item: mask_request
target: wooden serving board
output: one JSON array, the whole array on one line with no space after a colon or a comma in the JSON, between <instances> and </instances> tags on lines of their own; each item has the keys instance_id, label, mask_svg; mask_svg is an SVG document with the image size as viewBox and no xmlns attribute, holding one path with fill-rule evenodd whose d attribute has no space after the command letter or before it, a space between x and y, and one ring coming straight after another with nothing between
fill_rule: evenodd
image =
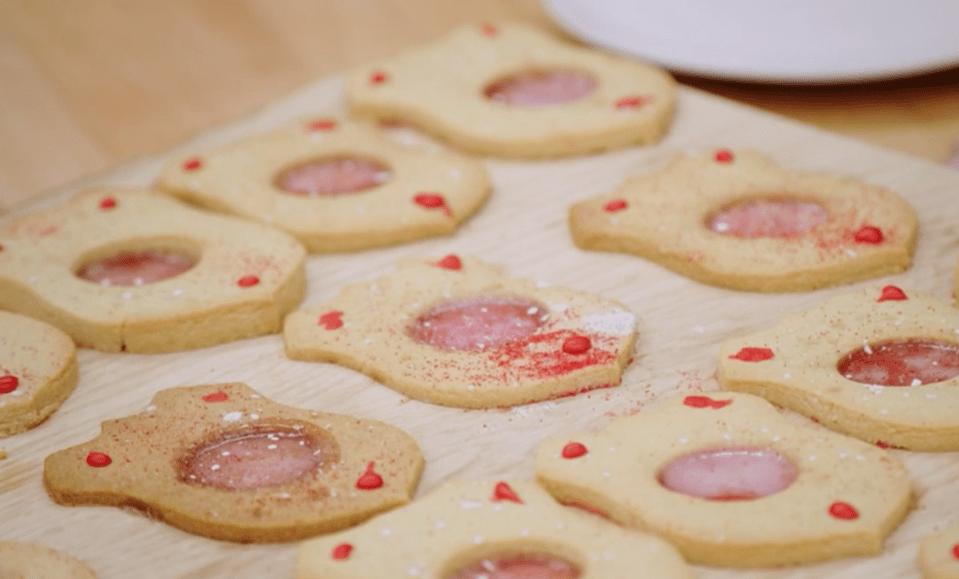
<instances>
[{"instance_id":1,"label":"wooden serving board","mask_svg":"<svg viewBox=\"0 0 959 579\"><path fill-rule=\"evenodd\" d=\"M953 302L953 274L959 247L959 172L823 132L684 88L669 136L656 145L570 159L543 161L487 160L495 192L480 213L452 236L343 255L310 256L306 305L328 301L343 284L370 280L388 271L404 256L464 253L504 265L512 275L591 292L624 302L640 317L636 356L619 386L573 397L503 410L461 410L412 401L358 373L334 365L293 361L286 358L280 334L183 353L156 355L109 354L80 350L81 377L77 390L48 421L36 429L0 441L8 456L0 465L0 540L27 540L52 546L88 562L103 579L230 578L292 577L297 544L238 545L194 536L132 512L106 507L67 507L54 504L41 486L42 460L51 452L97 436L100 421L141 412L158 389L238 380L285 404L378 419L407 430L421 445L427 464L417 493L421 495L448 479L531 479L536 446L545 436L601 429L614 417L636 412L680 392L719 388L714 378L718 344L724 339L773 326L782 314L814 308L828 297L860 286L893 283ZM756 148L790 169L831 173L889 186L915 205L921 224L914 266L905 273L855 285L797 294L754 294L701 285L634 256L583 251L572 245L566 224L568 204L614 189L626 175L655 169L679 151L718 146ZM786 569L741 570L698 567L701 578L918 578L917 541L925 534L959 521L959 452L931 454L892 451L907 467L917 490L914 510L887 541L883 555ZM240 123L201 135L182 149L192 150L268 129L305 115L343 113L343 79L336 78L316 83ZM85 186L104 184L149 186L164 159L151 158L64 190L12 215L57 203Z\"/></svg>"}]
</instances>

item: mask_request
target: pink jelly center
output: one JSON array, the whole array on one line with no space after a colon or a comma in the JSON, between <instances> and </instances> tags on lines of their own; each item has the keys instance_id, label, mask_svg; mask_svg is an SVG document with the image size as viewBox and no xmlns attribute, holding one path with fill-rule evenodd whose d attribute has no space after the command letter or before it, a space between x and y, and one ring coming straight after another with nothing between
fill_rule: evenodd
<instances>
[{"instance_id":1,"label":"pink jelly center","mask_svg":"<svg viewBox=\"0 0 959 579\"><path fill-rule=\"evenodd\" d=\"M828 217L828 212L821 206L815 203L796 200L768 198L752 200L734 204L710 216L707 221L707 228L718 233L742 238L785 237L805 232L823 223Z\"/></svg>"},{"instance_id":2,"label":"pink jelly center","mask_svg":"<svg viewBox=\"0 0 959 579\"><path fill-rule=\"evenodd\" d=\"M446 579L575 579L581 576L580 570L574 565L566 561L546 555L532 554L522 554L496 558L485 558L474 564L449 575Z\"/></svg>"},{"instance_id":3,"label":"pink jelly center","mask_svg":"<svg viewBox=\"0 0 959 579\"><path fill-rule=\"evenodd\" d=\"M293 482L316 470L326 458L317 441L303 432L281 429L266 430L228 435L196 450L182 465L181 477L184 481L225 490L246 490L278 486Z\"/></svg>"},{"instance_id":4,"label":"pink jelly center","mask_svg":"<svg viewBox=\"0 0 959 579\"><path fill-rule=\"evenodd\" d=\"M681 457L671 462L660 472L659 481L667 489L691 496L714 500L750 500L775 494L789 487L797 477L795 464L773 451L759 448L725 448L716 450L698 451Z\"/></svg>"},{"instance_id":5,"label":"pink jelly center","mask_svg":"<svg viewBox=\"0 0 959 579\"><path fill-rule=\"evenodd\" d=\"M959 375L959 346L927 340L901 340L866 346L848 355L839 362L836 369L848 379L865 384L889 386L915 386L948 380Z\"/></svg>"},{"instance_id":6,"label":"pink jelly center","mask_svg":"<svg viewBox=\"0 0 959 579\"><path fill-rule=\"evenodd\" d=\"M390 179L390 170L380 163L369 159L354 157L337 158L314 160L294 166L283 171L276 177L276 186L284 192L310 196L328 196L352 193L372 188L382 184Z\"/></svg>"},{"instance_id":7,"label":"pink jelly center","mask_svg":"<svg viewBox=\"0 0 959 579\"><path fill-rule=\"evenodd\" d=\"M148 249L139 251L123 251L109 257L85 263L77 272L77 277L104 285L128 286L153 283L174 277L192 268L196 262L192 257L173 251Z\"/></svg>"},{"instance_id":8,"label":"pink jelly center","mask_svg":"<svg viewBox=\"0 0 959 579\"><path fill-rule=\"evenodd\" d=\"M501 103L515 105L541 105L560 104L581 99L592 93L597 85L595 80L587 74L571 71L530 71L507 77L488 86L485 90L486 97Z\"/></svg>"},{"instance_id":9,"label":"pink jelly center","mask_svg":"<svg viewBox=\"0 0 959 579\"><path fill-rule=\"evenodd\" d=\"M533 301L521 298L503 297L480 297L448 302L435 307L417 318L409 328L410 336L418 342L450 350L476 350L493 347L524 338L534 333L546 319L547 313L544 307Z\"/></svg>"}]
</instances>

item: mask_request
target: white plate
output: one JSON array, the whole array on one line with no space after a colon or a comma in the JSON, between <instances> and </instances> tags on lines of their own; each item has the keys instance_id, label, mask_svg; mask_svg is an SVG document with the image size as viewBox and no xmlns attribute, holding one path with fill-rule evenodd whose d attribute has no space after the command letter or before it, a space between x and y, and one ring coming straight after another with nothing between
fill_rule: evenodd
<instances>
[{"instance_id":1,"label":"white plate","mask_svg":"<svg viewBox=\"0 0 959 579\"><path fill-rule=\"evenodd\" d=\"M959 66L959 1L955 0L706 0L542 0L545 7L559 25L579 39L595 45L642 58L679 73L746 81L802 83L845 82L892 78Z\"/></svg>"}]
</instances>

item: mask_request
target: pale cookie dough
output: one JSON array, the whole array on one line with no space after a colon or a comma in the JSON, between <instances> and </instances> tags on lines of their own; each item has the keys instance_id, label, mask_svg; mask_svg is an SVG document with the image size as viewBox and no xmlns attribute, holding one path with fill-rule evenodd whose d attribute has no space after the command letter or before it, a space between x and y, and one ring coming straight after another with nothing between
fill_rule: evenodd
<instances>
[{"instance_id":1,"label":"pale cookie dough","mask_svg":"<svg viewBox=\"0 0 959 579\"><path fill-rule=\"evenodd\" d=\"M74 343L70 337L58 329L45 323L22 315L0 311L0 438L25 431L38 425L56 411L76 387L78 380L78 368Z\"/></svg>"},{"instance_id":2,"label":"pale cookie dough","mask_svg":"<svg viewBox=\"0 0 959 579\"><path fill-rule=\"evenodd\" d=\"M812 310L783 317L777 327L723 342L718 354L718 377L721 388L760 395L777 405L805 414L827 427L879 445L922 451L959 450L959 310L922 293L891 286L873 287L835 297Z\"/></svg>"},{"instance_id":3,"label":"pale cookie dough","mask_svg":"<svg viewBox=\"0 0 959 579\"><path fill-rule=\"evenodd\" d=\"M172 160L162 171L157 184L163 190L183 200L216 210L271 224L295 236L312 252L336 252L396 244L424 237L450 234L479 209L489 194L490 186L484 166L478 161L447 151L401 146L382 131L366 124L332 117L318 117L272 133L251 137L226 146Z\"/></svg>"},{"instance_id":4,"label":"pale cookie dough","mask_svg":"<svg viewBox=\"0 0 959 579\"><path fill-rule=\"evenodd\" d=\"M0 579L94 579L98 577L91 568L79 560L46 546L24 542L0 542Z\"/></svg>"},{"instance_id":5,"label":"pale cookie dough","mask_svg":"<svg viewBox=\"0 0 959 579\"><path fill-rule=\"evenodd\" d=\"M551 438L540 445L536 461L536 477L560 502L576 504L605 514L620 524L653 532L675 544L689 561L702 564L739 567L795 565L843 557L879 554L884 539L898 524L910 507L911 487L906 471L884 449L811 425L801 425L785 417L768 402L748 394L705 392L675 397L659 407L613 421L604 431Z\"/></svg>"},{"instance_id":6,"label":"pale cookie dough","mask_svg":"<svg viewBox=\"0 0 959 579\"><path fill-rule=\"evenodd\" d=\"M266 542L295 540L355 525L377 513L402 505L412 497L424 463L416 442L402 430L382 422L286 406L273 402L241 383L176 388L160 391L142 414L103 422L100 436L46 457L43 480L52 499L63 505L91 504L138 508L152 517L188 532L217 539L239 542Z\"/></svg>"},{"instance_id":7,"label":"pale cookie dough","mask_svg":"<svg viewBox=\"0 0 959 579\"><path fill-rule=\"evenodd\" d=\"M409 122L469 151L507 157L539 157L571 155L654 142L663 135L671 119L676 99L676 83L667 72L640 62L565 43L535 28L506 23L464 25L434 43L361 67L348 76L347 97L354 114ZM510 83L519 94L516 98L509 95Z\"/></svg>"},{"instance_id":8,"label":"pale cookie dough","mask_svg":"<svg viewBox=\"0 0 959 579\"><path fill-rule=\"evenodd\" d=\"M272 228L236 218L210 214L151 191L128 189L98 189L85 192L58 207L17 218L0 230L0 306L51 323L68 333L79 346L112 352L165 352L186 350L280 331L283 316L299 304L305 293L305 250L293 237Z\"/></svg>"},{"instance_id":9,"label":"pale cookie dough","mask_svg":"<svg viewBox=\"0 0 959 579\"><path fill-rule=\"evenodd\" d=\"M954 525L923 537L920 542L919 555L919 562L924 579L959 579L959 525Z\"/></svg>"},{"instance_id":10,"label":"pale cookie dough","mask_svg":"<svg viewBox=\"0 0 959 579\"><path fill-rule=\"evenodd\" d=\"M287 353L291 359L332 362L357 370L410 397L437 404L470 408L509 407L616 385L632 356L636 330L636 317L622 304L598 296L561 288L540 287L528 280L509 278L501 268L473 258L450 255L437 259L411 259L401 262L396 270L372 282L343 286L339 296L327 303L294 312L288 316L283 330Z\"/></svg>"},{"instance_id":11,"label":"pale cookie dough","mask_svg":"<svg viewBox=\"0 0 959 579\"><path fill-rule=\"evenodd\" d=\"M453 481L400 509L375 518L351 530L302 543L296 570L296 579L391 579L399 577L416 577L424 579L460 579L483 577L537 577L593 579L694 579L695 573L669 543L651 535L630 531L583 512L558 505L540 486L527 481Z\"/></svg>"},{"instance_id":12,"label":"pale cookie dough","mask_svg":"<svg viewBox=\"0 0 959 579\"><path fill-rule=\"evenodd\" d=\"M911 265L917 226L916 212L906 201L883 187L824 174L802 173L784 169L754 151L719 149L700 154L679 156L655 173L631 177L615 192L573 204L568 215L573 240L580 248L636 254L702 283L740 290L771 292L804 291L903 271Z\"/></svg>"}]
</instances>

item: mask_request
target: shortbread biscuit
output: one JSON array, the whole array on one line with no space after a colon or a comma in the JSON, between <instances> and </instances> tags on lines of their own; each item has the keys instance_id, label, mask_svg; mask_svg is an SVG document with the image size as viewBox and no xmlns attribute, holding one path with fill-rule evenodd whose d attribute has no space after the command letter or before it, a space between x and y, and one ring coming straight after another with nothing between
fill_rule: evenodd
<instances>
[{"instance_id":1,"label":"shortbread biscuit","mask_svg":"<svg viewBox=\"0 0 959 579\"><path fill-rule=\"evenodd\" d=\"M296 571L296 579L391 579L399 577L471 578L476 577L536 577L598 579L630 578L639 579L692 579L696 575L671 544L651 535L630 531L583 512L560 506L537 484L525 481L452 481L405 507L372 519L353 529L302 543Z\"/></svg>"},{"instance_id":2,"label":"shortbread biscuit","mask_svg":"<svg viewBox=\"0 0 959 579\"><path fill-rule=\"evenodd\" d=\"M220 148L171 160L158 178L158 187L180 199L212 209L271 224L295 236L312 252L336 252L395 244L420 238L450 234L479 209L488 196L490 187L485 167L478 161L447 151L402 146L371 125L330 117L306 119L289 128L248 138Z\"/></svg>"},{"instance_id":3,"label":"shortbread biscuit","mask_svg":"<svg viewBox=\"0 0 959 579\"><path fill-rule=\"evenodd\" d=\"M94 504L137 508L157 519L191 533L234 542L266 542L295 540L351 526L377 513L407 503L414 491L424 463L416 442L402 430L378 421L291 407L273 402L241 383L174 388L160 391L143 414L103 422L99 437L48 456L44 464L44 483L53 500L66 505Z\"/></svg>"},{"instance_id":4,"label":"shortbread biscuit","mask_svg":"<svg viewBox=\"0 0 959 579\"><path fill-rule=\"evenodd\" d=\"M569 289L539 287L531 281L509 278L500 267L452 254L439 259L410 259L400 263L396 270L372 282L344 286L339 296L327 303L296 311L287 317L283 331L288 355L292 359L331 362L358 370L409 397L438 404L471 408L506 407L534 402L618 384L624 368L631 359L636 332L636 317L621 303Z\"/></svg>"},{"instance_id":5,"label":"shortbread biscuit","mask_svg":"<svg viewBox=\"0 0 959 579\"><path fill-rule=\"evenodd\" d=\"M824 174L802 173L783 169L755 151L719 149L701 155L679 156L656 173L631 177L616 191L572 205L568 216L573 240L581 248L636 254L702 283L740 290L771 292L802 291L843 284L905 270L911 265L917 226L916 213L908 203L887 188Z\"/></svg>"},{"instance_id":6,"label":"shortbread biscuit","mask_svg":"<svg viewBox=\"0 0 959 579\"><path fill-rule=\"evenodd\" d=\"M959 579L959 525L953 525L921 538L919 550L919 562L924 579Z\"/></svg>"},{"instance_id":7,"label":"shortbread biscuit","mask_svg":"<svg viewBox=\"0 0 959 579\"><path fill-rule=\"evenodd\" d=\"M879 554L884 539L898 524L910 506L911 488L906 470L881 448L811 425L797 424L761 398L739 393L706 392L675 397L662 406L614 421L603 432L554 437L542 443L537 454L536 477L558 500L583 506L603 513L623 525L653 531L676 545L689 561L702 564L741 567L796 565L842 557Z\"/></svg>"},{"instance_id":8,"label":"shortbread biscuit","mask_svg":"<svg viewBox=\"0 0 959 579\"><path fill-rule=\"evenodd\" d=\"M0 311L0 437L16 434L35 427L54 413L74 390L78 381L78 368L74 343L68 335L51 325L22 315Z\"/></svg>"},{"instance_id":9,"label":"shortbread biscuit","mask_svg":"<svg viewBox=\"0 0 959 579\"><path fill-rule=\"evenodd\" d=\"M0 307L41 319L63 329L81 347L106 351L163 352L186 350L280 331L283 316L298 305L305 293L305 250L294 238L273 228L232 217L213 215L147 190L98 189L84 192L63 205L16 219L0 230Z\"/></svg>"},{"instance_id":10,"label":"shortbread biscuit","mask_svg":"<svg viewBox=\"0 0 959 579\"><path fill-rule=\"evenodd\" d=\"M813 310L783 317L774 328L725 341L718 350L718 377L721 388L760 395L775 404L805 414L825 426L875 444L921 451L959 450L959 310L922 293L891 285L863 289L830 299Z\"/></svg>"},{"instance_id":11,"label":"shortbread biscuit","mask_svg":"<svg viewBox=\"0 0 959 579\"><path fill-rule=\"evenodd\" d=\"M464 25L436 42L359 68L348 76L347 97L354 114L409 122L466 150L490 155L525 158L570 155L654 142L661 137L670 122L676 99L676 83L668 73L648 64L569 44L533 28L506 23Z\"/></svg>"},{"instance_id":12,"label":"shortbread biscuit","mask_svg":"<svg viewBox=\"0 0 959 579\"><path fill-rule=\"evenodd\" d=\"M97 576L91 568L81 561L51 548L38 544L23 542L0 542L0 579L96 579Z\"/></svg>"}]
</instances>

